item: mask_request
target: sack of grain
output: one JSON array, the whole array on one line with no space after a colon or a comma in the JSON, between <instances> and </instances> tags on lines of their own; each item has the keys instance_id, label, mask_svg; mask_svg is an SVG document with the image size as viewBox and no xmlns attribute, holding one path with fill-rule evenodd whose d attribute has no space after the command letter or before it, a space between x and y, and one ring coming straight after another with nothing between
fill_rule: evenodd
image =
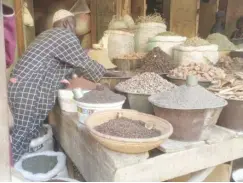
<instances>
[{"instance_id":1,"label":"sack of grain","mask_svg":"<svg viewBox=\"0 0 243 183\"><path fill-rule=\"evenodd\" d=\"M114 15L111 21L108 26L108 30L118 30L127 29L128 27L127 23L125 22L123 18L119 18L115 15Z\"/></svg>"},{"instance_id":2,"label":"sack of grain","mask_svg":"<svg viewBox=\"0 0 243 183\"><path fill-rule=\"evenodd\" d=\"M218 45L211 44L207 41L197 37L195 37L193 38L187 39L183 44L173 48L173 57L174 61L178 64L187 64L195 62L196 63L200 63L215 64L218 62L219 56L218 49Z\"/></svg>"},{"instance_id":3,"label":"sack of grain","mask_svg":"<svg viewBox=\"0 0 243 183\"><path fill-rule=\"evenodd\" d=\"M109 31L108 42L108 54L110 59L112 59L118 57L122 55L133 53L134 53L134 34L127 32L123 31L119 31L113 30L115 31Z\"/></svg>"},{"instance_id":4,"label":"sack of grain","mask_svg":"<svg viewBox=\"0 0 243 183\"><path fill-rule=\"evenodd\" d=\"M29 146L29 152L31 153L35 152L36 154L37 152L52 151L53 149L53 134L51 126L47 124L48 125L43 125L43 129L42 129L39 137L35 139L32 140Z\"/></svg>"},{"instance_id":5,"label":"sack of grain","mask_svg":"<svg viewBox=\"0 0 243 183\"><path fill-rule=\"evenodd\" d=\"M40 182L47 181L54 178L60 177L64 178L68 178L68 174L66 164L66 156L61 152L47 151L47 152L28 154L29 155L24 155L14 166L17 171L21 173L26 180Z\"/></svg>"},{"instance_id":6,"label":"sack of grain","mask_svg":"<svg viewBox=\"0 0 243 183\"><path fill-rule=\"evenodd\" d=\"M138 52L146 52L147 50L147 44L149 39L154 37L158 34L162 32L165 32L167 27L164 23L161 23L150 22L146 23L142 23L138 24L137 29L135 33L135 51Z\"/></svg>"},{"instance_id":7,"label":"sack of grain","mask_svg":"<svg viewBox=\"0 0 243 183\"><path fill-rule=\"evenodd\" d=\"M186 37L178 36L163 36L159 35L152 38L150 38L147 47L147 51L151 51L153 48L158 47L166 53L171 56L173 56L173 48L183 43L187 39Z\"/></svg>"}]
</instances>

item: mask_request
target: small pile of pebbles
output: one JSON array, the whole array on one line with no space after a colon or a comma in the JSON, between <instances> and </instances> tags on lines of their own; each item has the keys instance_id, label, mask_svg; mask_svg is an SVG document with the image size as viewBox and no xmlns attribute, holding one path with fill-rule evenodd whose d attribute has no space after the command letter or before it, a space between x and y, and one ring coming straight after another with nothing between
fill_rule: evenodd
<instances>
[{"instance_id":1,"label":"small pile of pebbles","mask_svg":"<svg viewBox=\"0 0 243 183\"><path fill-rule=\"evenodd\" d=\"M165 32L160 33L156 36L179 36L179 35L173 32L167 31Z\"/></svg>"},{"instance_id":2,"label":"small pile of pebbles","mask_svg":"<svg viewBox=\"0 0 243 183\"><path fill-rule=\"evenodd\" d=\"M230 74L235 72L236 71L242 71L243 69L243 58L238 57L232 58L228 56L223 56L225 57L221 57L217 63L216 66L223 69L226 73Z\"/></svg>"},{"instance_id":3,"label":"small pile of pebbles","mask_svg":"<svg viewBox=\"0 0 243 183\"><path fill-rule=\"evenodd\" d=\"M39 174L37 173L44 174L45 174L54 168L58 162L57 157L55 156L51 156L39 155L41 156L37 156L31 157L29 158L24 160L22 164L23 169L30 172L34 174Z\"/></svg>"},{"instance_id":4,"label":"small pile of pebbles","mask_svg":"<svg viewBox=\"0 0 243 183\"><path fill-rule=\"evenodd\" d=\"M216 95L226 99L241 100L243 100L243 73L238 73L238 72L236 73L227 75L227 76L225 79L217 81L216 83L207 89L215 93Z\"/></svg>"},{"instance_id":5,"label":"small pile of pebbles","mask_svg":"<svg viewBox=\"0 0 243 183\"><path fill-rule=\"evenodd\" d=\"M194 38L190 38L185 41L183 45L184 46L189 46L187 47L191 46L194 47L203 46L210 45L210 43L208 41L198 37L192 37Z\"/></svg>"},{"instance_id":6,"label":"small pile of pebbles","mask_svg":"<svg viewBox=\"0 0 243 183\"><path fill-rule=\"evenodd\" d=\"M93 90L85 94L84 95L83 97L78 100L79 102L93 104L99 104L114 103L124 101L126 99L123 95L117 94L113 92L107 88L102 89L104 90Z\"/></svg>"},{"instance_id":7,"label":"small pile of pebbles","mask_svg":"<svg viewBox=\"0 0 243 183\"><path fill-rule=\"evenodd\" d=\"M113 59L125 59L130 60L141 59L145 57L146 53L132 53L130 54L122 55L116 58Z\"/></svg>"},{"instance_id":8,"label":"small pile of pebbles","mask_svg":"<svg viewBox=\"0 0 243 183\"><path fill-rule=\"evenodd\" d=\"M235 45L224 35L219 33L213 33L215 34L210 34L207 38L207 42L208 40L211 44L215 44L219 46L219 51L228 51L235 50L237 49Z\"/></svg>"},{"instance_id":9,"label":"small pile of pebbles","mask_svg":"<svg viewBox=\"0 0 243 183\"><path fill-rule=\"evenodd\" d=\"M156 106L163 108L172 109L186 110L201 109L206 109L222 107L226 105L227 103L225 100L219 97L208 91L199 85L193 86L181 85L183 86L178 87L174 89L169 92L165 92L160 94L154 95L153 96L149 98L149 101Z\"/></svg>"},{"instance_id":10,"label":"small pile of pebbles","mask_svg":"<svg viewBox=\"0 0 243 183\"><path fill-rule=\"evenodd\" d=\"M178 65L175 65L171 56L170 56L159 48L158 46L151 51L142 59L142 63L143 63L142 67L134 71L138 73L149 72L154 72L160 74L165 74L169 72L169 70L173 69Z\"/></svg>"},{"instance_id":11,"label":"small pile of pebbles","mask_svg":"<svg viewBox=\"0 0 243 183\"><path fill-rule=\"evenodd\" d=\"M116 86L116 88L119 92L120 91L127 93L131 93L140 94L150 95L163 92L166 91L171 90L171 89L176 87L177 86L173 84L162 78L162 77L155 73L145 72L147 73L140 74L135 76L130 79L120 83Z\"/></svg>"},{"instance_id":12,"label":"small pile of pebbles","mask_svg":"<svg viewBox=\"0 0 243 183\"><path fill-rule=\"evenodd\" d=\"M140 138L138 139L147 138L151 138L156 137L161 135L161 132L155 129L149 129L145 127L145 122L138 120L133 120L126 118L122 117L120 118L111 120L107 122L95 127L94 129L103 134L109 135L117 137L128 138Z\"/></svg>"},{"instance_id":13,"label":"small pile of pebbles","mask_svg":"<svg viewBox=\"0 0 243 183\"><path fill-rule=\"evenodd\" d=\"M199 81L211 81L219 79L225 78L226 74L225 73L222 69L206 64L191 63L187 65L182 65L173 70L170 71L168 75L169 77L177 79L186 79L188 75L192 75L196 76Z\"/></svg>"}]
</instances>

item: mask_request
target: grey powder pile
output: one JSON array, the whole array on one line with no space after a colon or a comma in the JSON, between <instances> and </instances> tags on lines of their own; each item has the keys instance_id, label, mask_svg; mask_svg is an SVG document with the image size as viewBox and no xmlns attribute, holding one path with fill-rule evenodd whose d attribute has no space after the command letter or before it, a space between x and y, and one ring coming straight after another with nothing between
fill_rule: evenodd
<instances>
[{"instance_id":1,"label":"grey powder pile","mask_svg":"<svg viewBox=\"0 0 243 183\"><path fill-rule=\"evenodd\" d=\"M126 118L123 117L121 118L111 120L106 123L100 125L96 127L94 129L103 134L119 137L126 138L149 138L156 137L161 135L161 132L157 130L153 129L150 130L145 127L145 122L138 120L133 120Z\"/></svg>"},{"instance_id":2,"label":"grey powder pile","mask_svg":"<svg viewBox=\"0 0 243 183\"><path fill-rule=\"evenodd\" d=\"M57 158L56 156L49 156L41 155L39 156L35 156L24 160L22 164L23 169L27 171L34 173L32 174L36 174L40 173L44 174L52 170L57 164L58 163Z\"/></svg>"},{"instance_id":3,"label":"grey powder pile","mask_svg":"<svg viewBox=\"0 0 243 183\"><path fill-rule=\"evenodd\" d=\"M159 93L170 90L175 87L177 86L173 84L164 79L159 75L155 73L145 72L147 73L140 74L135 76L130 79L120 83L116 86L116 89L123 92L128 93L143 94L150 95Z\"/></svg>"},{"instance_id":4,"label":"grey powder pile","mask_svg":"<svg viewBox=\"0 0 243 183\"><path fill-rule=\"evenodd\" d=\"M114 103L124 101L126 98L124 96L117 94L113 92L107 88L103 89L105 90L93 90L87 93L80 99L78 101L85 103L94 104L99 104Z\"/></svg>"},{"instance_id":5,"label":"grey powder pile","mask_svg":"<svg viewBox=\"0 0 243 183\"><path fill-rule=\"evenodd\" d=\"M210 35L209 35L207 39L207 42L208 40L211 44L215 44L219 46L219 50L222 51L234 50L238 49L236 47L226 36L219 33L215 33Z\"/></svg>"},{"instance_id":6,"label":"grey powder pile","mask_svg":"<svg viewBox=\"0 0 243 183\"><path fill-rule=\"evenodd\" d=\"M226 105L228 103L223 99L218 97L212 93L208 91L202 87L198 85L197 86L189 87L187 85L183 85L183 86L178 87L169 92L165 92L157 95L151 96L149 99L150 102L156 106L164 108L173 109L183 109L181 110L188 109L186 110L193 109L205 109L222 107Z\"/></svg>"}]
</instances>

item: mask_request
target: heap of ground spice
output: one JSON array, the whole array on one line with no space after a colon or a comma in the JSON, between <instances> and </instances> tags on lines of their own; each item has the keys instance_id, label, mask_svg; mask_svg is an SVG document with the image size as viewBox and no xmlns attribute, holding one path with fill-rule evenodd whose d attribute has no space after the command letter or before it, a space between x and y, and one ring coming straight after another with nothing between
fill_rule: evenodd
<instances>
[{"instance_id":1,"label":"heap of ground spice","mask_svg":"<svg viewBox=\"0 0 243 183\"><path fill-rule=\"evenodd\" d=\"M159 74L164 74L168 73L171 69L173 69L177 66L174 62L171 56L166 53L163 51L158 47L156 47L151 51L142 59L142 63L143 63L142 67L136 70L135 72L140 73L149 72L153 72Z\"/></svg>"},{"instance_id":2,"label":"heap of ground spice","mask_svg":"<svg viewBox=\"0 0 243 183\"><path fill-rule=\"evenodd\" d=\"M117 137L128 138L151 138L156 137L161 135L161 132L155 129L149 129L145 127L145 122L138 120L133 120L126 118L122 117L120 118L111 120L107 122L95 127L95 131L96 130L101 133L104 134Z\"/></svg>"},{"instance_id":3,"label":"heap of ground spice","mask_svg":"<svg viewBox=\"0 0 243 183\"><path fill-rule=\"evenodd\" d=\"M85 94L84 95L83 97L78 100L79 102L93 104L100 104L113 103L125 101L126 98L123 95L117 94L113 92L107 88L103 88L105 89L97 90L93 90Z\"/></svg>"}]
</instances>

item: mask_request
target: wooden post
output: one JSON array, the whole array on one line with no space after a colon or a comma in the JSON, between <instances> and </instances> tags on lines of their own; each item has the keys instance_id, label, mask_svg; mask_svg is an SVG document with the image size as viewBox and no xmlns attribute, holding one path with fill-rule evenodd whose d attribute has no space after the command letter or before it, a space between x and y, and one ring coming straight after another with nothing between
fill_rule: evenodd
<instances>
[{"instance_id":1,"label":"wooden post","mask_svg":"<svg viewBox=\"0 0 243 183\"><path fill-rule=\"evenodd\" d=\"M10 151L9 144L10 146L9 139L9 125L8 120L9 122L8 111L8 101L7 94L6 73L6 66L5 53L4 36L3 19L2 4L2 0L0 0L0 51L0 56L1 54L0 61L0 73L2 73L1 77L0 78L0 104L1 102L0 109L0 118L1 116L0 125L0 145L1 149L0 164L0 181L3 182L9 181L11 180L10 167L10 160L9 153L10 155L9 149Z\"/></svg>"},{"instance_id":2,"label":"wooden post","mask_svg":"<svg viewBox=\"0 0 243 183\"><path fill-rule=\"evenodd\" d=\"M25 43L24 36L23 23L22 8L23 4L22 0L14 0L14 7L16 15L16 21L17 37L17 42L18 52L18 56L22 56L23 52L24 54L25 48Z\"/></svg>"},{"instance_id":3,"label":"wooden post","mask_svg":"<svg viewBox=\"0 0 243 183\"><path fill-rule=\"evenodd\" d=\"M97 41L97 25L96 27L97 19L97 0L91 0L90 5L91 9L90 7L91 11L91 40L92 44L95 44Z\"/></svg>"}]
</instances>

